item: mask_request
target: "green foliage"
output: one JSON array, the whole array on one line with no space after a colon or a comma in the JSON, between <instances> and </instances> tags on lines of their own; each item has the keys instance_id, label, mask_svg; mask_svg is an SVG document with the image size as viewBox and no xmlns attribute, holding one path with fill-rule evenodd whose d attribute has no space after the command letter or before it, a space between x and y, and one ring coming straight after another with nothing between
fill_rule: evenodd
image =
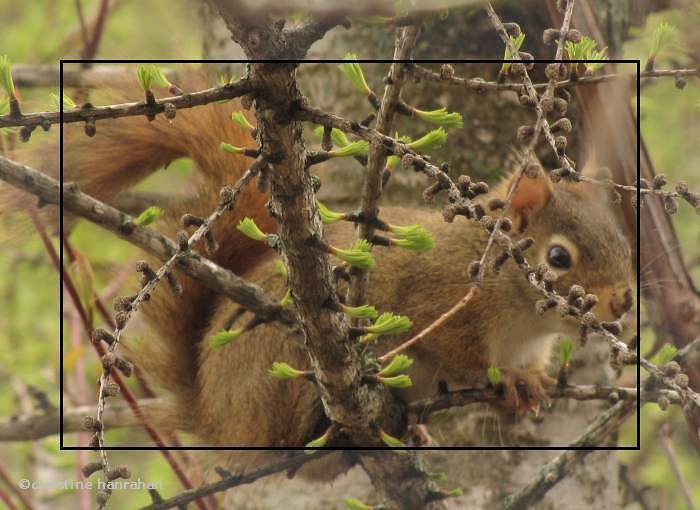
<instances>
[{"instance_id":1,"label":"green foliage","mask_svg":"<svg viewBox=\"0 0 700 510\"><path fill-rule=\"evenodd\" d=\"M661 51L677 44L678 38L678 29L674 26L666 22L662 22L657 27L653 34L649 58L651 59L655 59Z\"/></svg>"},{"instance_id":2,"label":"green foliage","mask_svg":"<svg viewBox=\"0 0 700 510\"><path fill-rule=\"evenodd\" d=\"M596 41L587 36L582 36L581 40L577 43L573 43L572 41L566 41L565 46L569 60L596 60L601 62L595 63L588 62L582 65L584 65L587 71L593 72L604 66L607 59L606 52L607 48L603 48L602 50L598 50Z\"/></svg>"},{"instance_id":3,"label":"green foliage","mask_svg":"<svg viewBox=\"0 0 700 510\"><path fill-rule=\"evenodd\" d=\"M249 217L246 217L241 220L237 226L238 230L248 237L258 241L266 241L268 236L265 233L261 231L253 219Z\"/></svg>"},{"instance_id":4,"label":"green foliage","mask_svg":"<svg viewBox=\"0 0 700 510\"><path fill-rule=\"evenodd\" d=\"M656 355L656 361L659 366L663 366L674 358L675 358L678 353L678 349L674 346L666 342Z\"/></svg>"},{"instance_id":5,"label":"green foliage","mask_svg":"<svg viewBox=\"0 0 700 510\"><path fill-rule=\"evenodd\" d=\"M380 437L383 443L393 448L405 448L406 444L399 439L388 434L382 430L380 430ZM408 452L405 450L397 450L393 453L404 455Z\"/></svg>"},{"instance_id":6,"label":"green foliage","mask_svg":"<svg viewBox=\"0 0 700 510\"><path fill-rule=\"evenodd\" d=\"M338 149L327 152L330 157L350 157L365 156L368 154L369 146L369 142L362 140L357 140L359 141L352 142Z\"/></svg>"},{"instance_id":7,"label":"green foliage","mask_svg":"<svg viewBox=\"0 0 700 510\"><path fill-rule=\"evenodd\" d=\"M142 212L134 221L136 225L144 227L152 224L161 218L162 218L165 212L163 209L157 206L151 206Z\"/></svg>"},{"instance_id":8,"label":"green foliage","mask_svg":"<svg viewBox=\"0 0 700 510\"><path fill-rule=\"evenodd\" d=\"M399 226L390 226L389 229L397 238L392 240L392 244L412 250L421 252L431 250L435 245L435 241L431 233L421 225L416 224L403 227Z\"/></svg>"},{"instance_id":9,"label":"green foliage","mask_svg":"<svg viewBox=\"0 0 700 510\"><path fill-rule=\"evenodd\" d=\"M365 504L359 500L351 497L343 498L343 502L349 510L374 510L374 507L369 506Z\"/></svg>"},{"instance_id":10,"label":"green foliage","mask_svg":"<svg viewBox=\"0 0 700 510\"><path fill-rule=\"evenodd\" d=\"M373 306L369 305L364 305L355 307L343 305L341 303L341 308L344 313L349 316L354 318L361 319L376 319L378 315L377 310Z\"/></svg>"},{"instance_id":11,"label":"green foliage","mask_svg":"<svg viewBox=\"0 0 700 510\"><path fill-rule=\"evenodd\" d=\"M292 289L288 288L284 296L280 301L281 306L286 306L290 305L294 303L294 300L292 296L291 290Z\"/></svg>"},{"instance_id":12,"label":"green foliage","mask_svg":"<svg viewBox=\"0 0 700 510\"><path fill-rule=\"evenodd\" d=\"M331 128L331 138L334 145L341 148L351 144L345 133L341 130L336 128ZM323 137L324 130L324 126L319 126L313 130L313 134L319 138Z\"/></svg>"},{"instance_id":13,"label":"green foliage","mask_svg":"<svg viewBox=\"0 0 700 510\"><path fill-rule=\"evenodd\" d=\"M11 61L7 55L0 55L0 84L10 98L15 98L15 89L12 76L12 65Z\"/></svg>"},{"instance_id":14,"label":"green foliage","mask_svg":"<svg viewBox=\"0 0 700 510\"><path fill-rule=\"evenodd\" d=\"M559 357L560 367L566 367L570 363L574 349L574 342L570 339L565 339L560 343L559 348Z\"/></svg>"},{"instance_id":15,"label":"green foliage","mask_svg":"<svg viewBox=\"0 0 700 510\"><path fill-rule=\"evenodd\" d=\"M10 112L9 111L10 109L9 104L9 100L8 98L3 96L4 97L0 97L0 115L5 115Z\"/></svg>"},{"instance_id":16,"label":"green foliage","mask_svg":"<svg viewBox=\"0 0 700 510\"><path fill-rule=\"evenodd\" d=\"M391 376L398 374L407 370L413 364L413 360L407 356L403 354L398 354L392 358L389 364L386 365L377 375L384 377Z\"/></svg>"},{"instance_id":17,"label":"green foliage","mask_svg":"<svg viewBox=\"0 0 700 510\"><path fill-rule=\"evenodd\" d=\"M331 224L341 220L345 218L345 213L336 212L331 210L321 202L318 199L316 202L317 209L323 224Z\"/></svg>"},{"instance_id":18,"label":"green foliage","mask_svg":"<svg viewBox=\"0 0 700 510\"><path fill-rule=\"evenodd\" d=\"M232 76L229 76L225 74L219 74L218 79L218 84L223 87L224 86L229 84L235 81L235 76L231 75ZM230 101L230 99L227 99L223 101L226 102Z\"/></svg>"},{"instance_id":19,"label":"green foliage","mask_svg":"<svg viewBox=\"0 0 700 510\"><path fill-rule=\"evenodd\" d=\"M227 143L221 141L220 145L220 149L225 152L227 152L233 154L241 154L243 153L245 149L243 148L237 147Z\"/></svg>"},{"instance_id":20,"label":"green foliage","mask_svg":"<svg viewBox=\"0 0 700 510\"><path fill-rule=\"evenodd\" d=\"M447 137L446 131L441 127L430 131L420 138L414 141L407 143L408 147L418 152L429 152L437 149L441 147L446 143Z\"/></svg>"},{"instance_id":21,"label":"green foliage","mask_svg":"<svg viewBox=\"0 0 700 510\"><path fill-rule=\"evenodd\" d=\"M171 85L159 67L154 64L138 64L136 71L137 77L140 87L146 92L150 91L153 86L168 87Z\"/></svg>"},{"instance_id":22,"label":"green foliage","mask_svg":"<svg viewBox=\"0 0 700 510\"><path fill-rule=\"evenodd\" d=\"M399 375L390 377L378 377L379 381L384 385L388 387L398 388L402 389L407 388L412 386L412 380L408 375L404 374Z\"/></svg>"},{"instance_id":23,"label":"green foliage","mask_svg":"<svg viewBox=\"0 0 700 510\"><path fill-rule=\"evenodd\" d=\"M447 493L449 497L459 497L463 495L464 493L462 489L460 488L455 488Z\"/></svg>"},{"instance_id":24,"label":"green foliage","mask_svg":"<svg viewBox=\"0 0 700 510\"><path fill-rule=\"evenodd\" d=\"M304 372L296 369L292 367L286 363L282 362L274 362L271 369L269 371L269 376L279 379L294 379L303 376Z\"/></svg>"},{"instance_id":25,"label":"green foliage","mask_svg":"<svg viewBox=\"0 0 700 510\"><path fill-rule=\"evenodd\" d=\"M366 328L367 334L362 337L360 341L364 342L375 341L379 336L387 334L399 334L408 331L412 326L412 322L408 317L401 315L396 315L390 312L383 313L377 318L372 326Z\"/></svg>"},{"instance_id":26,"label":"green foliage","mask_svg":"<svg viewBox=\"0 0 700 510\"><path fill-rule=\"evenodd\" d=\"M366 269L370 269L374 267L375 263L374 259L370 251L371 247L370 243L363 239L361 239L350 249L342 249L334 247L330 247L331 252L337 257L355 267Z\"/></svg>"},{"instance_id":27,"label":"green foliage","mask_svg":"<svg viewBox=\"0 0 700 510\"><path fill-rule=\"evenodd\" d=\"M412 110L418 117L427 122L447 128L463 128L463 119L461 114L454 112L452 113L448 112L446 108L443 107L436 110L429 111L425 111L417 109Z\"/></svg>"},{"instance_id":28,"label":"green foliage","mask_svg":"<svg viewBox=\"0 0 700 510\"><path fill-rule=\"evenodd\" d=\"M241 111L237 111L232 113L231 117L232 121L246 129L251 130L255 129L253 125L249 122L245 115Z\"/></svg>"},{"instance_id":29,"label":"green foliage","mask_svg":"<svg viewBox=\"0 0 700 510\"><path fill-rule=\"evenodd\" d=\"M521 32L518 36L509 36L510 40L515 48L516 50L516 54L512 53L508 45L505 46L504 55L503 60L517 60L519 51L523 44L525 39L525 33ZM506 73L510 69L511 63L507 62L504 62L501 69L501 73Z\"/></svg>"},{"instance_id":30,"label":"green foliage","mask_svg":"<svg viewBox=\"0 0 700 510\"><path fill-rule=\"evenodd\" d=\"M502 375L500 369L494 366L490 366L487 370L487 376L489 381L491 385L496 386L501 383L502 379Z\"/></svg>"},{"instance_id":31,"label":"green foliage","mask_svg":"<svg viewBox=\"0 0 700 510\"><path fill-rule=\"evenodd\" d=\"M65 110L76 108L76 105L72 99L64 92L61 99L57 94L53 93L50 94L53 106L56 110L60 110L62 105L64 111Z\"/></svg>"},{"instance_id":32,"label":"green foliage","mask_svg":"<svg viewBox=\"0 0 700 510\"><path fill-rule=\"evenodd\" d=\"M243 330L239 329L233 330L222 330L216 333L210 340L210 346L217 349L229 344L236 339L241 336Z\"/></svg>"},{"instance_id":33,"label":"green foliage","mask_svg":"<svg viewBox=\"0 0 700 510\"><path fill-rule=\"evenodd\" d=\"M345 76L350 80L357 90L366 95L373 94L366 81L360 65L357 61L357 55L353 53L347 53L344 58L349 63L340 64L338 67Z\"/></svg>"},{"instance_id":34,"label":"green foliage","mask_svg":"<svg viewBox=\"0 0 700 510\"><path fill-rule=\"evenodd\" d=\"M275 269L276 273L286 279L288 278L288 270L286 266L283 261L278 259L275 263Z\"/></svg>"},{"instance_id":35,"label":"green foliage","mask_svg":"<svg viewBox=\"0 0 700 510\"><path fill-rule=\"evenodd\" d=\"M316 452L315 448L319 448L326 446L331 436L331 430L329 427L323 435L311 441L306 444L306 448L313 448L315 449L309 449L305 450L305 454L310 455L314 454Z\"/></svg>"}]
</instances>

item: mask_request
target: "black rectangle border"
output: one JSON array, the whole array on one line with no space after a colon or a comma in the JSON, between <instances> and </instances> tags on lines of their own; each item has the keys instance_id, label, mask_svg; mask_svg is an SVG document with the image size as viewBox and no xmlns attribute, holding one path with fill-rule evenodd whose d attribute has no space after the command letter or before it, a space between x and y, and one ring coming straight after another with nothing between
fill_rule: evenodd
<instances>
[{"instance_id":1,"label":"black rectangle border","mask_svg":"<svg viewBox=\"0 0 700 510\"><path fill-rule=\"evenodd\" d=\"M641 447L640 431L641 425L641 366L638 354L637 359L637 371L636 446L598 446L594 447L578 446L469 446L451 446L429 447L409 446L398 448L385 446L363 447L322 447L308 448L302 447L222 446L108 446L101 449L107 451L161 451L165 450L198 451L246 451L251 450L274 451L298 451L311 449L340 451L347 450L369 451L378 450L447 451L507 451L512 450L535 451L639 451ZM60 435L59 450L76 451L99 451L99 448L87 446L64 446L64 382L63 335L64 329L63 306L64 251L63 242L63 144L64 140L63 101L59 101L60 111L60 129L59 133L60 147L60 220L59 227L61 277L59 283L60 353ZM347 60L332 59L279 60L161 59L60 59L59 64L60 79L60 97L63 97L64 87L63 73L65 64L139 64L143 63L164 64L208 64L293 63L301 64L314 63L337 64L347 63ZM606 63L617 64L636 64L636 163L637 183L641 177L641 122L640 118L641 96L641 78L640 71L641 61L637 59L608 59ZM356 59L357 63L379 64L404 63L429 64L501 64L505 62L514 63L520 60L474 59L422 59L404 60L382 59ZM637 309L636 318L637 332L641 336L641 227L639 207L636 207L637 233ZM599 62L588 60L561 60L535 59L527 62L538 64ZM641 190L637 185L637 204L641 203ZM637 345L641 345L641 337Z\"/></svg>"}]
</instances>

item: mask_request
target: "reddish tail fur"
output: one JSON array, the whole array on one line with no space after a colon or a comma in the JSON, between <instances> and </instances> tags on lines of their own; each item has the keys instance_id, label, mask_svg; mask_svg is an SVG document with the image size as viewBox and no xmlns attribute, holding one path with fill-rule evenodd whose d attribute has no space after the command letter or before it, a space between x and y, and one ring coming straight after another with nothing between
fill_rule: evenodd
<instances>
[{"instance_id":1,"label":"reddish tail fur","mask_svg":"<svg viewBox=\"0 0 700 510\"><path fill-rule=\"evenodd\" d=\"M97 134L92 138L87 137L79 123L64 126L64 181L77 183L81 190L106 202L112 202L117 194L128 189L177 158L188 157L193 160L198 175L187 198L165 204L166 216L155 226L172 238L181 228L180 217L186 212L205 217L216 207L221 186L234 184L252 161L244 157L222 152L219 147L221 140L234 145L251 147L254 143L248 131L232 122L231 113L242 108L235 100L226 103L179 110L171 122L159 115L152 123L143 117L134 117L97 121ZM181 297L175 296L166 285L158 289L143 309L154 334L140 345L135 360L147 376L178 398L177 413L193 408L188 403L195 380L198 361L198 343L221 297L179 273L177 277L184 291ZM275 226L265 209L266 196L253 184L241 192L233 212L224 215L213 230L220 247L214 255L198 250L220 265L241 275L263 258L266 247L240 234L235 226L243 216L252 216L263 230L273 231ZM57 150L43 151L43 161L32 163L53 177L58 175ZM134 101L144 94L135 86L130 89L110 93L110 102ZM201 77L189 77L189 83L179 83L184 90L200 90L208 86ZM192 420L180 413L177 420L184 425Z\"/></svg>"}]
</instances>

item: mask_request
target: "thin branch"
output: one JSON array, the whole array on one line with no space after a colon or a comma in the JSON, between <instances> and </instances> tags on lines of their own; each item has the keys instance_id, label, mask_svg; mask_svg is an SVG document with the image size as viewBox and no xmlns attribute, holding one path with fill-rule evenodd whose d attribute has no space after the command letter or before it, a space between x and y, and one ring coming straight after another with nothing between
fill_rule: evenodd
<instances>
[{"instance_id":1,"label":"thin branch","mask_svg":"<svg viewBox=\"0 0 700 510\"><path fill-rule=\"evenodd\" d=\"M92 60L96 56L100 40L101 40L109 8L110 0L101 0L100 6L96 18L92 32L92 36L89 41L84 47L80 57L87 60ZM84 29L84 20L81 18L81 29Z\"/></svg>"},{"instance_id":2,"label":"thin branch","mask_svg":"<svg viewBox=\"0 0 700 510\"><path fill-rule=\"evenodd\" d=\"M20 500L27 510L34 510L34 506L23 491L19 489L17 483L13 482L9 473L6 468L2 462L0 462L0 481L4 482L7 486L10 491L16 495L19 500ZM6 499L6 501L10 501L9 495Z\"/></svg>"},{"instance_id":3,"label":"thin branch","mask_svg":"<svg viewBox=\"0 0 700 510\"><path fill-rule=\"evenodd\" d=\"M435 412L455 407L460 407L474 403L495 402L503 399L503 395L490 386L486 388L472 388L452 391L412 402L407 407L408 414L418 417L418 423L425 423L429 415ZM570 399L582 401L595 400L623 400L636 402L638 393L636 387L582 385L555 387L547 393L551 399ZM662 390L642 391L641 398L642 402L656 402L662 395L668 402L682 406L684 401L676 391L660 389Z\"/></svg>"},{"instance_id":4,"label":"thin branch","mask_svg":"<svg viewBox=\"0 0 700 510\"><path fill-rule=\"evenodd\" d=\"M0 442L31 441L60 433L58 408L47 411L13 415L0 421ZM502 396L492 388L474 388L453 391L412 402L407 407L407 415L417 417L419 423L424 423L431 413L476 403L486 403L501 400ZM583 401L594 400L637 400L636 387L577 385L553 389L548 395L553 399L570 399ZM103 425L105 429L137 427L142 425L141 419L132 412L127 403L116 401L106 408L103 417ZM64 409L63 430L64 434L84 431L82 420L85 416L95 414L95 405L85 405L69 409ZM681 397L673 390L660 389L650 391L642 390L641 402L655 402L663 395L671 404L683 405ZM139 408L146 415L158 414L161 410L167 408L167 402L159 398L146 398L137 400Z\"/></svg>"},{"instance_id":5,"label":"thin branch","mask_svg":"<svg viewBox=\"0 0 700 510\"><path fill-rule=\"evenodd\" d=\"M376 141L370 142L367 170L363 186L360 211L366 222L359 225L358 238L371 239L374 231L372 221L378 214L378 201L382 191L382 178L387 156L384 145ZM387 133L391 131L396 108L405 79L405 64L398 62L393 62L390 68L388 78L375 123L375 130L381 133ZM420 32L420 25L413 25L399 30L397 35L393 60L408 60L411 56ZM366 295L370 277L368 269L354 268L351 271L351 280L348 303L353 306L359 306L366 303Z\"/></svg>"},{"instance_id":6,"label":"thin branch","mask_svg":"<svg viewBox=\"0 0 700 510\"><path fill-rule=\"evenodd\" d=\"M121 65L110 64L94 65L89 68L81 68L77 66L64 67L63 74L63 83L65 88L78 88L101 87L107 82L113 85L117 82L133 82L134 78L133 70ZM14 64L12 68L13 81L18 88L36 87L59 87L61 75L59 66L50 64ZM164 69L164 73L169 80L174 80L174 74Z\"/></svg>"},{"instance_id":7,"label":"thin branch","mask_svg":"<svg viewBox=\"0 0 700 510\"><path fill-rule=\"evenodd\" d=\"M179 250L175 243L155 230L145 227L124 228L134 219L128 215L78 190L76 186L69 183L64 185L63 205L66 210L90 221L114 233L119 237L131 243L163 261L167 260ZM244 280L233 273L196 254L178 264L178 268L207 287L229 297L265 320L278 320L284 324L292 326L297 324L293 314L265 295L261 288ZM37 196L45 203L58 205L60 196L59 182L43 173L0 156L0 179L14 186Z\"/></svg>"},{"instance_id":8,"label":"thin branch","mask_svg":"<svg viewBox=\"0 0 700 510\"><path fill-rule=\"evenodd\" d=\"M508 82L502 83L495 81L487 81L481 78L468 78L456 76L446 76L417 64L409 64L407 67L414 75L427 80L459 87L476 92L495 92L507 90L523 93L525 89L523 83ZM555 81L555 88L566 88L618 80L636 80L636 74L626 75L615 73L586 76L571 79ZM640 79L646 79L668 77L700 77L700 68L680 68L676 69L662 69L650 71L644 71L640 73ZM550 83L533 83L533 87L537 90L544 90Z\"/></svg>"},{"instance_id":9,"label":"thin branch","mask_svg":"<svg viewBox=\"0 0 700 510\"><path fill-rule=\"evenodd\" d=\"M544 99L552 96L556 82L556 77L550 79L541 97L537 93L528 74L527 70L523 65L522 72L522 81L525 89L536 110L536 120L532 139L525 151L520 166L515 174L514 181L508 192L502 214L497 218L479 262L479 269L476 282L482 283L484 274L486 258L497 234L501 233L501 226L510 208L513 198L538 143L541 130L548 134L548 125L543 105ZM486 10L488 15L497 32L506 45L511 55L517 60L522 60L517 49L491 4L487 3ZM561 28L555 56L555 61L561 60L563 56L565 37L570 27L575 0L567 0L566 9Z\"/></svg>"},{"instance_id":10,"label":"thin branch","mask_svg":"<svg viewBox=\"0 0 700 510\"><path fill-rule=\"evenodd\" d=\"M37 412L26 414L14 415L0 421L0 442L27 441L33 441L60 433L60 417L59 410L54 408L48 411ZM142 427L142 419L134 413L130 406L126 402L114 401L105 411L103 418L103 425L105 429L109 429L125 427ZM64 410L63 417L63 433L85 432L83 421L85 416L94 414L96 410L95 405L86 405ZM138 407L145 415L150 415L168 407L165 402L158 398L138 399Z\"/></svg>"},{"instance_id":11,"label":"thin branch","mask_svg":"<svg viewBox=\"0 0 700 510\"><path fill-rule=\"evenodd\" d=\"M259 165L254 163L241 177L233 188L222 194L220 201L215 209L187 240L186 247L181 247L152 275L148 276L148 280L135 297L130 303L121 320L117 321L107 349L107 354L116 352L123 331L130 319L139 308L142 303L148 299L158 283L172 273L175 265L179 260L191 256L193 247L207 236L212 226L222 217L224 213L233 209L241 191L258 172ZM100 451L103 472L108 480L110 471L104 436L103 417L106 404L107 391L113 369L111 365L104 363L106 354L103 358L103 371L99 381L99 388L96 415L96 421L99 426L96 431L97 445ZM203 506L204 502L198 502L198 506ZM144 277L148 273L144 270ZM101 501L100 505L105 506Z\"/></svg>"},{"instance_id":12,"label":"thin branch","mask_svg":"<svg viewBox=\"0 0 700 510\"><path fill-rule=\"evenodd\" d=\"M65 288L68 290L74 305L79 314L86 333L90 335L92 325L83 306L71 277L62 267L59 268L59 260L55 249L49 238L45 227L40 217L30 208L30 213L35 224L38 232L43 241L50 258L54 262L56 269L60 271ZM165 443L158 432L148 421L140 408L137 400L116 370L112 370L112 377L119 389L119 393L127 403L133 414L137 418L149 437L156 446L163 448ZM161 449L161 453L185 488L191 488L192 484L180 465L169 450ZM101 344L92 342L93 347L100 358L106 353Z\"/></svg>"},{"instance_id":13,"label":"thin branch","mask_svg":"<svg viewBox=\"0 0 700 510\"><path fill-rule=\"evenodd\" d=\"M307 462L319 458L327 453L318 450L314 455L307 455L303 453L299 453L279 461L262 466L246 473L228 476L219 481L202 486L196 489L185 491L172 498L156 501L150 505L141 508L140 510L165 510L171 508L185 508L188 503L198 500L203 497L225 491L231 488L252 483L262 478L285 471L294 472Z\"/></svg>"},{"instance_id":14,"label":"thin branch","mask_svg":"<svg viewBox=\"0 0 700 510\"><path fill-rule=\"evenodd\" d=\"M167 97L150 104L144 101L140 102L117 104L98 107L81 107L73 109L64 110L62 120L60 111L52 111L24 114L18 117L13 117L9 114L0 117L0 128L25 126L30 127L44 127L61 122L66 123L92 121L111 118L118 118L130 116L150 116L165 112L165 107L179 109L196 107L218 101L231 99L245 95L251 92L252 88L250 82L244 78L237 81L218 87L211 88L196 92L186 93L180 96Z\"/></svg>"},{"instance_id":15,"label":"thin branch","mask_svg":"<svg viewBox=\"0 0 700 510\"><path fill-rule=\"evenodd\" d=\"M690 487L679 466L677 457L676 457L671 439L671 432L669 424L665 424L661 429L659 435L658 435L661 446L681 490L681 493L686 503L688 510L697 510L697 506L695 505Z\"/></svg>"},{"instance_id":16,"label":"thin branch","mask_svg":"<svg viewBox=\"0 0 700 510\"><path fill-rule=\"evenodd\" d=\"M541 500L550 489L565 477L570 475L575 467L589 454L596 450L592 448L584 450L569 450L562 453L543 467L536 478L523 488L505 499L502 508L506 510L524 510L532 507L537 501ZM596 419L577 440L568 447L591 447L600 446L601 442L613 432L617 430L622 423L636 408L636 401L621 401L600 415Z\"/></svg>"},{"instance_id":17,"label":"thin branch","mask_svg":"<svg viewBox=\"0 0 700 510\"><path fill-rule=\"evenodd\" d=\"M443 314L436 320L410 339L388 352L378 358L381 363L386 363L397 354L404 351L428 336L434 331L447 322L466 307L474 296L478 294L479 288L474 285L463 298L459 301L449 310Z\"/></svg>"}]
</instances>

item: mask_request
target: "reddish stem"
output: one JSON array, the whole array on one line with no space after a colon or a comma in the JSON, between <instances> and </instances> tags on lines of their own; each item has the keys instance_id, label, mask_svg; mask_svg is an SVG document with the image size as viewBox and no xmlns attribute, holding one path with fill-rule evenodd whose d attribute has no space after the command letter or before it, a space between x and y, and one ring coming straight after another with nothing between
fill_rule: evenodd
<instances>
[{"instance_id":1,"label":"reddish stem","mask_svg":"<svg viewBox=\"0 0 700 510\"><path fill-rule=\"evenodd\" d=\"M30 207L28 212L38 232L55 267L63 277L63 282L77 310L87 334L90 335L92 327L86 312L80 300L75 286L69 274L63 270L57 253L48 235L43 221L38 214L35 207ZM144 428L151 440L160 448L165 448L165 445L157 431L147 421L136 399L125 383L122 376L114 369L111 374L114 381L119 387L122 396L129 406L136 417L141 421ZM177 477L186 489L192 489L193 485L169 450L159 450L175 473ZM102 344L95 344L91 342L100 358L106 353ZM208 510L203 501L196 500L197 507L201 510Z\"/></svg>"},{"instance_id":2,"label":"reddish stem","mask_svg":"<svg viewBox=\"0 0 700 510\"><path fill-rule=\"evenodd\" d=\"M0 462L0 478L7 486L12 493L14 493L26 508L28 510L34 510L34 507L23 492L19 489L17 484L13 483L8 472L2 462ZM7 504L9 508L17 510L12 501L6 493L0 490L0 498Z\"/></svg>"}]
</instances>

